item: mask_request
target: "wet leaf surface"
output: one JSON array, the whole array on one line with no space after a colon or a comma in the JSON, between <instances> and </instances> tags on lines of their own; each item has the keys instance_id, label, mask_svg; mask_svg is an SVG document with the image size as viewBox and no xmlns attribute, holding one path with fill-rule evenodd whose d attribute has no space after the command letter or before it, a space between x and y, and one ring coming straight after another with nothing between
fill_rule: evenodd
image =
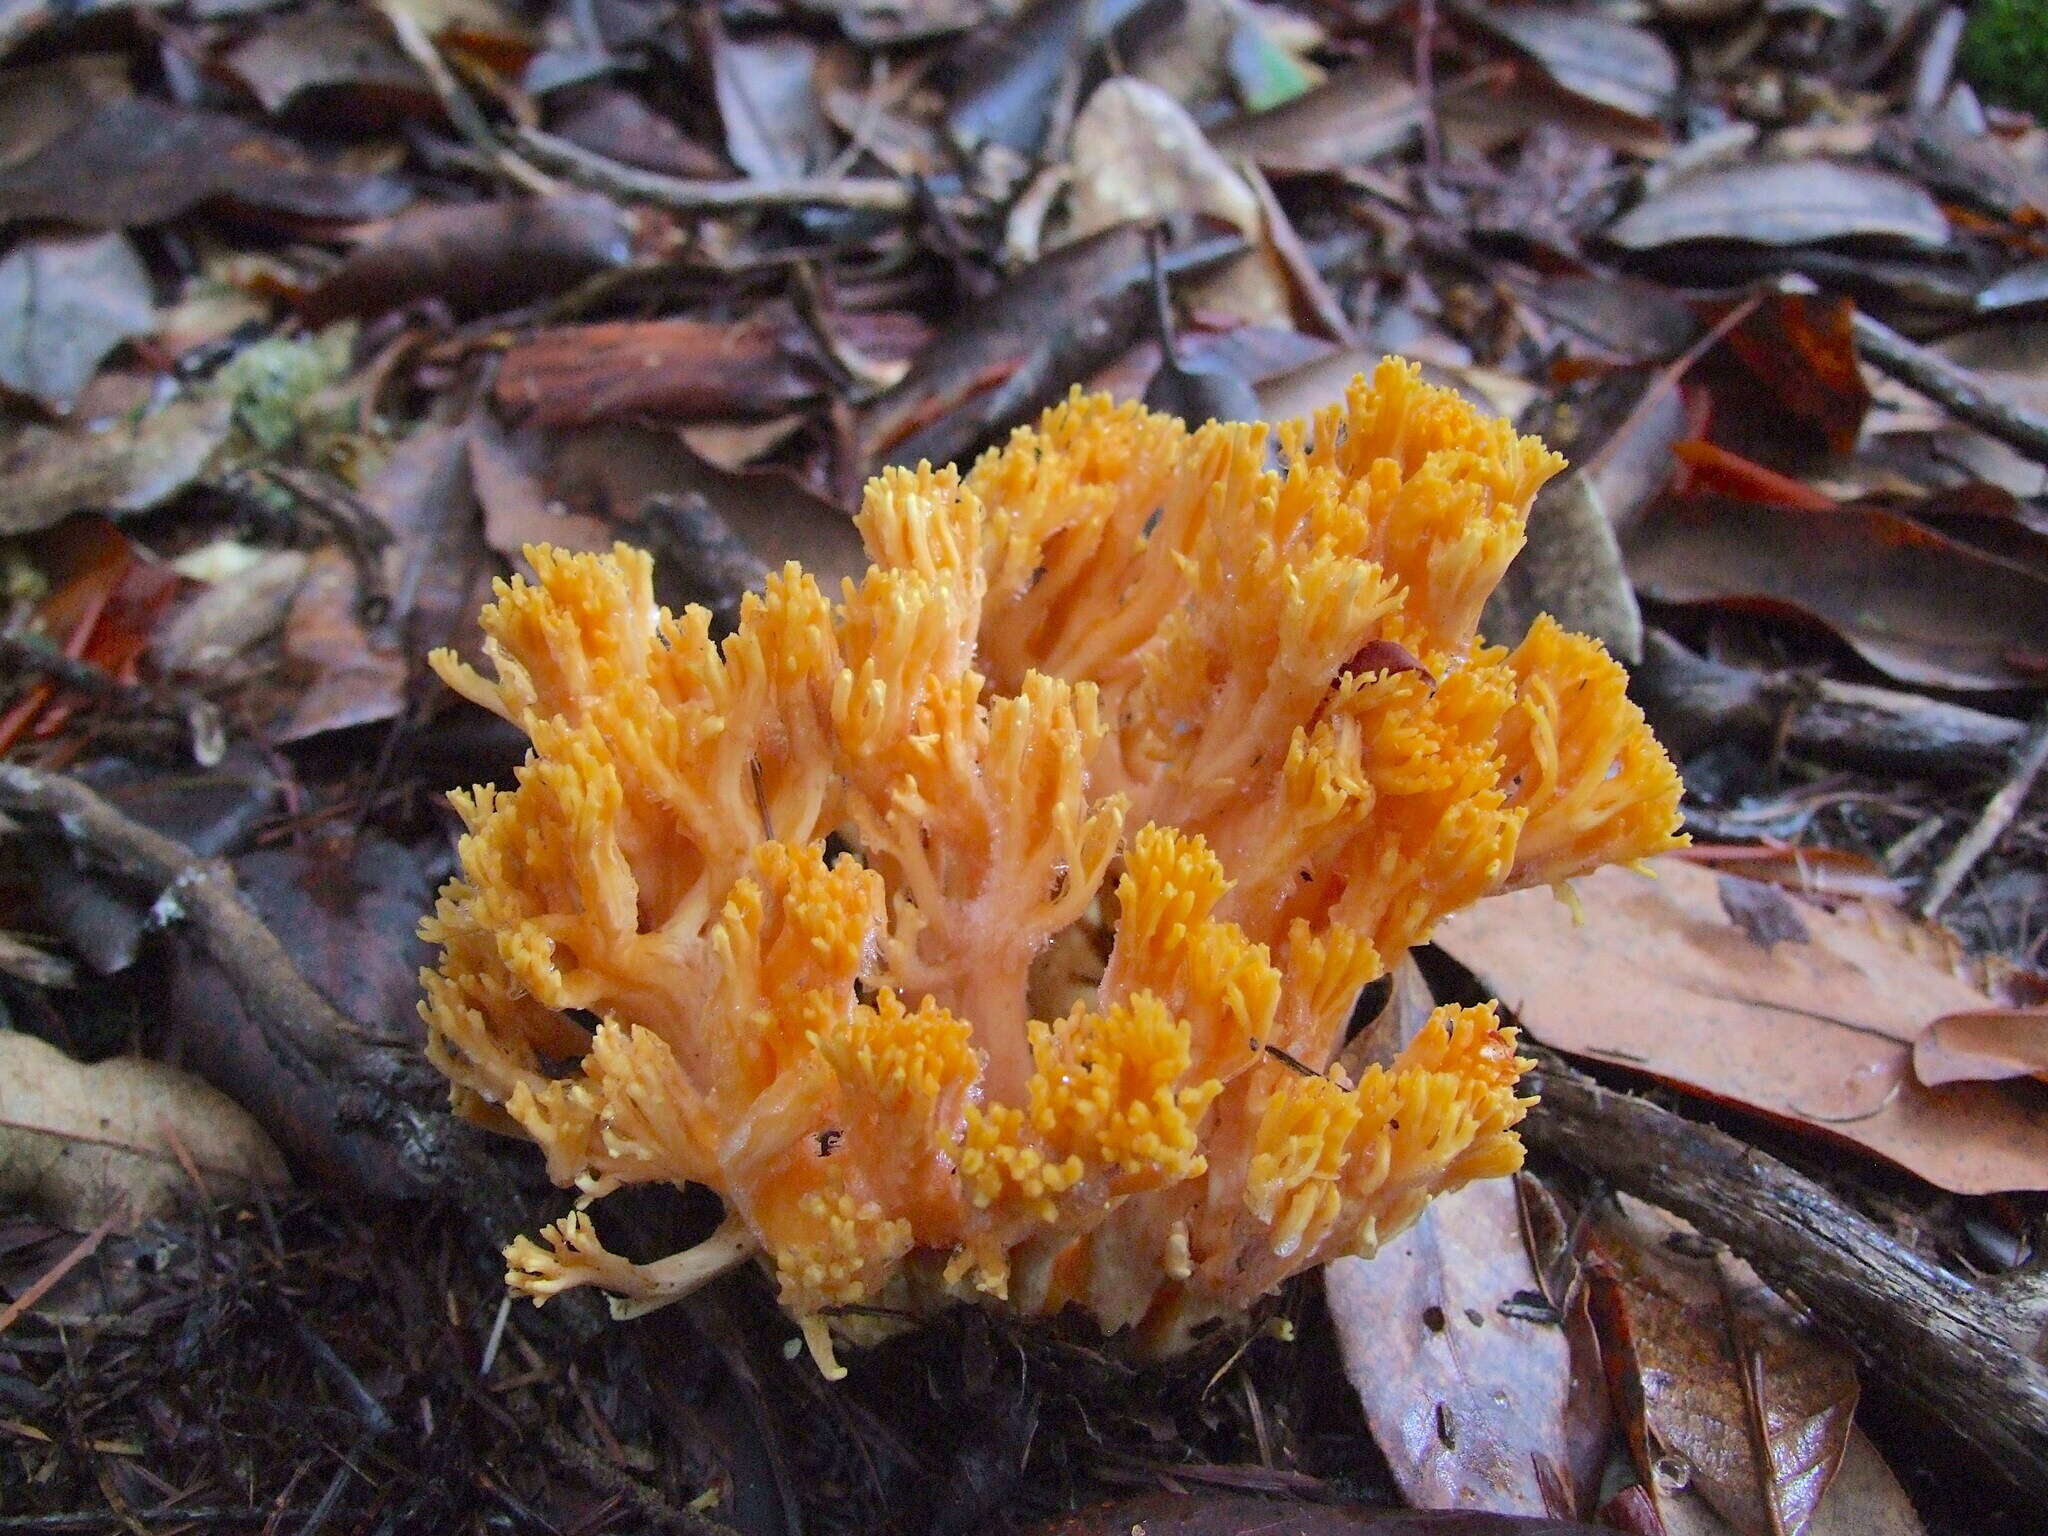
<instances>
[{"instance_id":1,"label":"wet leaf surface","mask_svg":"<svg viewBox=\"0 0 2048 1536\"><path fill-rule=\"evenodd\" d=\"M1574 1361L1567 1335L1556 1321L1536 1321L1515 1300L1541 1294L1541 1284L1525 1251L1514 1187L1508 1181L1486 1181L1444 1198L1371 1260L1339 1259L1325 1270L1325 1290L1349 1376L1404 1497L1418 1507L1546 1515L1544 1467L1552 1483L1589 1498L1604 1448L1605 1412L1587 1360Z\"/></svg>"},{"instance_id":2,"label":"wet leaf surface","mask_svg":"<svg viewBox=\"0 0 2048 1536\"><path fill-rule=\"evenodd\" d=\"M2048 1078L2048 1009L2038 1007L1993 1009L1952 1014L1933 1021L1915 1043L1913 1061L1915 1076L1929 1087L1964 1081L2000 1081L2026 1076Z\"/></svg>"},{"instance_id":3,"label":"wet leaf surface","mask_svg":"<svg viewBox=\"0 0 2048 1536\"><path fill-rule=\"evenodd\" d=\"M1742 1536L1805 1531L1843 1458L1859 1390L1853 1356L1823 1339L1738 1261L1708 1245L1674 1217L1625 1196L1597 1214L1588 1237L1589 1263L1605 1266L1630 1317L1624 1364L1639 1379L1650 1441L1664 1456L1680 1458L1681 1469L1666 1468L1666 1481L1688 1483Z\"/></svg>"}]
</instances>

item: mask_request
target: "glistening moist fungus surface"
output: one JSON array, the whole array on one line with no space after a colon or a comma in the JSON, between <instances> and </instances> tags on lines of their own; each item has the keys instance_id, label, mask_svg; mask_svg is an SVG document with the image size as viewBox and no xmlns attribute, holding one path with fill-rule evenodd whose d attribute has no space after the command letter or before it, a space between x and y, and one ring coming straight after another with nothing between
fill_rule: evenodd
<instances>
[{"instance_id":1,"label":"glistening moist fungus surface","mask_svg":"<svg viewBox=\"0 0 2048 1536\"><path fill-rule=\"evenodd\" d=\"M833 600L793 564L747 599L737 631L714 643L705 611L658 609L645 554L528 552L539 581L502 583L483 617L494 680L437 653L442 678L531 737L515 789L459 792L462 868L422 930L443 952L421 1005L460 1113L535 1141L584 1208L630 1182L702 1183L725 1200L727 1223L705 1248L640 1265L607 1250L585 1208L507 1249L510 1284L536 1299L589 1283L642 1310L757 1252L823 1368L836 1373L833 1337L869 1338L878 1308L915 1313L962 1298L1043 1314L1076 1304L1155 1354L1330 1257L1370 1253L1443 1192L1520 1166L1521 1058L1490 1008L1442 1008L1393 1064L1349 1072L1337 1059L1357 996L1446 914L1495 891L1551 882L1674 846L1679 781L1603 649L1544 620L1513 651L1484 645L1474 630L1558 456L1390 360L1312 422L1202 426L1078 394L970 470L890 471L869 484L858 522L873 566Z\"/></svg>"}]
</instances>

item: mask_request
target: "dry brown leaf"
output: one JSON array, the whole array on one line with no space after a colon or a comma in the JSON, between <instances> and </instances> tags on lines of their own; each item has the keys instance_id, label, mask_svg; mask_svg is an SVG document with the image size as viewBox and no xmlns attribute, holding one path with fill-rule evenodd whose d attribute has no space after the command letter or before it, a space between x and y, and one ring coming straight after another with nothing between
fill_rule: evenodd
<instances>
[{"instance_id":1,"label":"dry brown leaf","mask_svg":"<svg viewBox=\"0 0 2048 1536\"><path fill-rule=\"evenodd\" d=\"M1796 511L1712 494L1667 500L1631 532L1623 545L1630 573L1645 596L1669 603L1712 603L1781 610L1809 616L1834 630L1873 665L1902 681L1964 690L2024 687L2038 682L2039 661L2048 655L2048 580L1875 506L1853 506L1831 511Z\"/></svg>"},{"instance_id":2,"label":"dry brown leaf","mask_svg":"<svg viewBox=\"0 0 2048 1536\"><path fill-rule=\"evenodd\" d=\"M1690 1226L1654 1207L1622 1195L1617 1206L1600 1209L1589 1234L1590 1259L1606 1282L1616 1285L1628 1323L1623 1365L1638 1379L1651 1446L1689 1467L1688 1482L1743 1536L1797 1536L1806 1529L1843 1457L1859 1393L1854 1359L1845 1348L1825 1342L1739 1260L1702 1246Z\"/></svg>"},{"instance_id":3,"label":"dry brown leaf","mask_svg":"<svg viewBox=\"0 0 2048 1536\"><path fill-rule=\"evenodd\" d=\"M1862 1146L1958 1194L2048 1188L2048 1097L2034 1084L1963 1083L1931 1090L1911 1074L1911 1047L1934 1018L1989 1008L1992 1002L1961 976L1950 938L1879 904L1851 904L1835 912L1801 906L1812 942L1758 946L1722 912L1716 873L1681 860L1657 860L1656 879L1616 867L1575 882L1586 920L1575 926L1570 908L1541 889L1492 898L1442 924L1435 942L1481 978L1538 1040L1562 1050L1609 1060Z\"/></svg>"},{"instance_id":4,"label":"dry brown leaf","mask_svg":"<svg viewBox=\"0 0 2048 1536\"><path fill-rule=\"evenodd\" d=\"M1603 1399L1597 1376L1576 1376L1566 1332L1554 1323L1536 1321L1509 1303L1543 1294L1525 1248L1512 1181L1486 1180L1439 1199L1410 1229L1370 1260L1340 1258L1325 1269L1325 1294L1348 1374L1404 1499L1421 1508L1548 1514L1540 1463L1555 1472L1552 1488L1590 1490L1605 1437L1584 1429L1605 1427L1604 1407L1595 1419L1587 1407Z\"/></svg>"},{"instance_id":5,"label":"dry brown leaf","mask_svg":"<svg viewBox=\"0 0 2048 1536\"><path fill-rule=\"evenodd\" d=\"M1422 108L1410 74L1378 60L1350 67L1309 91L1271 110L1235 119L1217 130L1211 139L1223 154L1250 159L1271 174L1279 176L1328 172L1367 162L1404 147L1422 131Z\"/></svg>"},{"instance_id":6,"label":"dry brown leaf","mask_svg":"<svg viewBox=\"0 0 2048 1536\"><path fill-rule=\"evenodd\" d=\"M1285 267L1272 249L1258 194L1209 141L1183 107L1158 87L1128 77L1106 81L1089 99L1073 126L1073 187L1067 240L1075 240L1129 221L1143 222L1188 214L1203 214L1236 227L1256 248L1193 288L1188 300L1194 308L1232 315L1247 323L1290 325L1293 306Z\"/></svg>"},{"instance_id":7,"label":"dry brown leaf","mask_svg":"<svg viewBox=\"0 0 2048 1536\"><path fill-rule=\"evenodd\" d=\"M116 514L149 510L187 487L204 472L230 433L231 402L220 395L180 397L155 410L144 408L109 419L82 420L59 428L30 422L0 442L0 474L9 490L0 507L0 534L20 534L50 527L77 510L90 509Z\"/></svg>"},{"instance_id":8,"label":"dry brown leaf","mask_svg":"<svg viewBox=\"0 0 2048 1536\"><path fill-rule=\"evenodd\" d=\"M1914 1044L1914 1073L1924 1085L1935 1086L1964 1081L2001 1081L2030 1075L2048 1079L2048 1006L1980 1010L1953 1014L1935 1020Z\"/></svg>"},{"instance_id":9,"label":"dry brown leaf","mask_svg":"<svg viewBox=\"0 0 2048 1536\"><path fill-rule=\"evenodd\" d=\"M388 642L373 643L357 613L358 579L355 567L340 549L330 546L314 554L285 621L283 651L309 679L285 719L271 734L279 744L302 740L326 732L391 719L403 709L407 671L405 657Z\"/></svg>"},{"instance_id":10,"label":"dry brown leaf","mask_svg":"<svg viewBox=\"0 0 2048 1536\"><path fill-rule=\"evenodd\" d=\"M151 652L166 673L215 675L282 626L308 566L308 556L296 550L275 550L262 553L252 564L210 584L164 622L151 640Z\"/></svg>"},{"instance_id":11,"label":"dry brown leaf","mask_svg":"<svg viewBox=\"0 0 2048 1536\"><path fill-rule=\"evenodd\" d=\"M581 552L606 551L617 538L617 532L603 519L571 513L549 494L541 476L545 458L544 445L532 434L514 435L501 426L490 412L482 411L472 418L467 444L472 486L482 510L484 540L497 553L516 560L527 545L543 543Z\"/></svg>"},{"instance_id":12,"label":"dry brown leaf","mask_svg":"<svg viewBox=\"0 0 2048 1536\"><path fill-rule=\"evenodd\" d=\"M1588 10L1537 5L1473 6L1460 12L1532 59L1561 90L1597 106L1646 123L1655 123L1667 113L1679 87L1678 64L1670 50L1653 31Z\"/></svg>"},{"instance_id":13,"label":"dry brown leaf","mask_svg":"<svg viewBox=\"0 0 2048 1536\"><path fill-rule=\"evenodd\" d=\"M0 1031L0 1194L32 1202L57 1224L83 1232L113 1215L126 1225L164 1216L197 1194L180 1149L213 1197L236 1194L253 1185L279 1189L290 1182L281 1156L259 1125L226 1096L186 1072L144 1058L117 1058L87 1066L31 1035Z\"/></svg>"}]
</instances>

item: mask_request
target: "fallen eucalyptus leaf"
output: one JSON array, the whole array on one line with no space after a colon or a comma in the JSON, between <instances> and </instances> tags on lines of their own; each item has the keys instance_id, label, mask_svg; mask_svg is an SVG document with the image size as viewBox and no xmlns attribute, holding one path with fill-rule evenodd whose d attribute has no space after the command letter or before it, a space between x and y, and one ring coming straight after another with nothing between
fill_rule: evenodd
<instances>
[{"instance_id":1,"label":"fallen eucalyptus leaf","mask_svg":"<svg viewBox=\"0 0 2048 1536\"><path fill-rule=\"evenodd\" d=\"M1919 185L1883 171L1823 159L1742 163L1680 179L1650 196L1608 228L1606 238L1628 249L1645 250L1695 240L1723 240L1770 246L1796 246L1856 236L1881 237L1929 248L1947 244L1950 224L1935 201Z\"/></svg>"},{"instance_id":2,"label":"fallen eucalyptus leaf","mask_svg":"<svg viewBox=\"0 0 2048 1536\"><path fill-rule=\"evenodd\" d=\"M36 1204L56 1224L82 1232L113 1216L122 1227L160 1217L200 1194L178 1156L181 1147L212 1197L236 1196L253 1186L282 1188L290 1181L281 1156L259 1125L227 1097L186 1072L143 1058L121 1057L86 1066L34 1036L0 1030L0 1193Z\"/></svg>"},{"instance_id":3,"label":"fallen eucalyptus leaf","mask_svg":"<svg viewBox=\"0 0 2048 1536\"><path fill-rule=\"evenodd\" d=\"M1685 860L1654 860L1655 878L1613 867L1574 882L1584 921L1544 889L1494 897L1445 921L1434 941L1496 994L1534 1038L1558 1049L1610 1061L1865 1149L1957 1194L2048 1189L2048 1100L2033 1083L1923 1086L1911 1071L1912 1046L1935 1018L1991 1007L1951 937L1878 903L1844 903L1837 911L1799 904L1812 942L1763 948L1722 911L1716 873Z\"/></svg>"}]
</instances>

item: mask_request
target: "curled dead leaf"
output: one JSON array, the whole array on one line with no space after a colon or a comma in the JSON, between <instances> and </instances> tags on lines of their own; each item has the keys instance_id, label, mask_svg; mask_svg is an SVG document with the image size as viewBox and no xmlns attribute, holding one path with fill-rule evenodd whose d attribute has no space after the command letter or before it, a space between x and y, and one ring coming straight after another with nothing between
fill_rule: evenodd
<instances>
[{"instance_id":1,"label":"curled dead leaf","mask_svg":"<svg viewBox=\"0 0 2048 1536\"><path fill-rule=\"evenodd\" d=\"M1963 1011L1934 1020L1914 1044L1913 1060L1915 1075L1928 1086L1971 1081L1999 1081L2027 1076L2048 1079L2048 1006Z\"/></svg>"}]
</instances>

